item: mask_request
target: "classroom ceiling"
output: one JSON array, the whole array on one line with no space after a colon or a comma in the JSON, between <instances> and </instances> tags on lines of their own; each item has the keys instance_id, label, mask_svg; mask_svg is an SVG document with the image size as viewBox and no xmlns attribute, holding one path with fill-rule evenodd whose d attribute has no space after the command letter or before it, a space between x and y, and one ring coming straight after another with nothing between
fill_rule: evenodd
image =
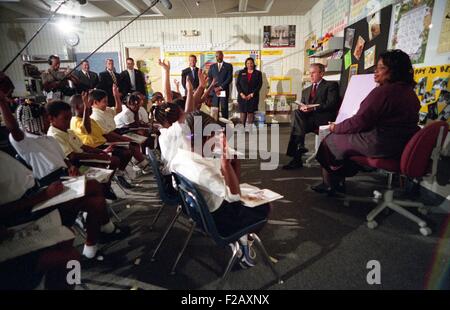
<instances>
[{"instance_id":1,"label":"classroom ceiling","mask_svg":"<svg viewBox=\"0 0 450 310\"><path fill-rule=\"evenodd\" d=\"M173 6L171 10L166 9L161 3L157 4L141 17L145 18L198 18L244 16L261 16L302 15L307 13L319 0L170 0ZM153 0L88 0L86 4L80 5L81 1L69 0L58 10L58 15L79 16L84 20L96 20L129 19L139 14L149 7ZM62 1L58 0L0 0L0 21L5 22L36 21L43 20L49 17Z\"/></svg>"}]
</instances>

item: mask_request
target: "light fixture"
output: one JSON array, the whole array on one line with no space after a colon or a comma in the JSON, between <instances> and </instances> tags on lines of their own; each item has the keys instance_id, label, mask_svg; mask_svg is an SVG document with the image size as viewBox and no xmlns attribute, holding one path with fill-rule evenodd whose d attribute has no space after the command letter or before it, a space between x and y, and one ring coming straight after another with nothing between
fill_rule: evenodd
<instances>
[{"instance_id":1,"label":"light fixture","mask_svg":"<svg viewBox=\"0 0 450 310\"><path fill-rule=\"evenodd\" d=\"M196 6L200 6L200 1L197 1L195 2Z\"/></svg>"},{"instance_id":2,"label":"light fixture","mask_svg":"<svg viewBox=\"0 0 450 310\"><path fill-rule=\"evenodd\" d=\"M70 19L66 18L62 18L64 19L60 19L57 23L57 25L60 31L64 33L70 33L74 31L75 29L74 23Z\"/></svg>"},{"instance_id":3,"label":"light fixture","mask_svg":"<svg viewBox=\"0 0 450 310\"><path fill-rule=\"evenodd\" d=\"M189 37L195 36L199 36L200 34L201 33L197 30L181 30L181 32L182 36Z\"/></svg>"}]
</instances>

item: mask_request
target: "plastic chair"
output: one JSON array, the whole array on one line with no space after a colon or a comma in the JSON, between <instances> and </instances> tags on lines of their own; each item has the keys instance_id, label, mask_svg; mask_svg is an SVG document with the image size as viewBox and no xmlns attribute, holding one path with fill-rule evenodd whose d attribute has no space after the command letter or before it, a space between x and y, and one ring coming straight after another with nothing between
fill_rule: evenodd
<instances>
[{"instance_id":1,"label":"plastic chair","mask_svg":"<svg viewBox=\"0 0 450 310\"><path fill-rule=\"evenodd\" d=\"M379 169L392 173L398 174L412 180L420 180L432 170L432 176L436 174L438 159L449 128L447 123L443 121L437 121L425 127L417 132L406 145L404 150L400 159L380 158L373 158L362 156L352 156L350 159L361 165ZM367 224L369 228L373 229L377 227L377 222L373 219L382 211L387 208L395 211L415 222L419 225L420 233L425 236L431 234L431 230L425 221L402 207L417 207L421 213L425 214L429 210L423 203L415 201L409 201L394 199L394 190L388 189L384 194L382 200L375 209L370 212L367 216ZM373 201L378 202L380 197L366 199L346 199L346 204L349 200L368 202ZM430 165L433 160L433 166Z\"/></svg>"},{"instance_id":2,"label":"plastic chair","mask_svg":"<svg viewBox=\"0 0 450 310\"><path fill-rule=\"evenodd\" d=\"M240 249L238 239L249 233L254 240L257 246L262 253L265 261L269 266L277 279L278 283L283 283L280 276L274 267L259 237L253 232L260 229L267 222L267 218L256 222L228 236L222 236L218 231L214 220L203 197L194 184L184 177L174 173L174 178L179 190L179 192L185 212L190 216L193 221L193 226L182 250L179 254L175 263L172 269L174 271L192 235L192 231L196 227L200 228L206 234L213 239L218 246L225 246L229 245L232 249L232 255L222 276L221 282L218 286L222 287L230 271L236 263L239 257Z\"/></svg>"}]
</instances>

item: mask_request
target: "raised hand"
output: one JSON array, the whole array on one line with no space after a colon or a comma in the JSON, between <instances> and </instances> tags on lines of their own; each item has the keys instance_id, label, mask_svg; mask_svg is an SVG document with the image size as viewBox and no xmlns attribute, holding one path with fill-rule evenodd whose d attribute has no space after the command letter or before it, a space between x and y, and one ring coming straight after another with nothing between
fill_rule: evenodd
<instances>
[{"instance_id":1,"label":"raised hand","mask_svg":"<svg viewBox=\"0 0 450 310\"><path fill-rule=\"evenodd\" d=\"M116 84L113 84L112 89L113 96L116 97L120 98L121 95L118 87Z\"/></svg>"},{"instance_id":2,"label":"raised hand","mask_svg":"<svg viewBox=\"0 0 450 310\"><path fill-rule=\"evenodd\" d=\"M207 76L202 69L199 69L198 75L199 81L199 86L205 88L207 83L207 78L208 78Z\"/></svg>"},{"instance_id":3,"label":"raised hand","mask_svg":"<svg viewBox=\"0 0 450 310\"><path fill-rule=\"evenodd\" d=\"M167 62L164 58L164 60L159 59L158 62L159 65L166 71L170 71L170 63L167 59Z\"/></svg>"},{"instance_id":4,"label":"raised hand","mask_svg":"<svg viewBox=\"0 0 450 310\"><path fill-rule=\"evenodd\" d=\"M85 91L84 90L81 94L82 100L85 108L89 109L91 107L92 103L92 102L89 101L89 92Z\"/></svg>"},{"instance_id":5,"label":"raised hand","mask_svg":"<svg viewBox=\"0 0 450 310\"><path fill-rule=\"evenodd\" d=\"M192 93L193 91L193 86L192 77L188 76L186 79L186 91Z\"/></svg>"}]
</instances>

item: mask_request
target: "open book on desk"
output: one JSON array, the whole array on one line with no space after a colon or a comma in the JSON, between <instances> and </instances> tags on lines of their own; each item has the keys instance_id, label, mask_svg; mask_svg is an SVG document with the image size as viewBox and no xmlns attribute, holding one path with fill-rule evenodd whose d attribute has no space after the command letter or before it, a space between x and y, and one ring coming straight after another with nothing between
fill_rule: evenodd
<instances>
[{"instance_id":1,"label":"open book on desk","mask_svg":"<svg viewBox=\"0 0 450 310\"><path fill-rule=\"evenodd\" d=\"M74 199L82 197L85 195L86 176L82 175L84 176L74 177L69 179L69 180L62 182L64 186L63 192L56 196L50 199L38 204L32 208L32 212L34 212L60 204Z\"/></svg>"},{"instance_id":2,"label":"open book on desk","mask_svg":"<svg viewBox=\"0 0 450 310\"><path fill-rule=\"evenodd\" d=\"M254 207L280 199L282 199L284 196L281 195L268 189L259 189L258 187L245 183L240 184L241 196L241 200L245 206L250 207Z\"/></svg>"},{"instance_id":3,"label":"open book on desk","mask_svg":"<svg viewBox=\"0 0 450 310\"><path fill-rule=\"evenodd\" d=\"M64 241L70 240L75 237L72 231L68 228L62 225L60 214L58 210L55 210L40 218L35 221L16 226L8 229L8 238L0 243L0 262L1 262L30 253L42 249L55 245Z\"/></svg>"},{"instance_id":4,"label":"open book on desk","mask_svg":"<svg viewBox=\"0 0 450 310\"><path fill-rule=\"evenodd\" d=\"M109 164L112 162L109 160L93 159L82 159L78 161L81 163L92 163L105 164Z\"/></svg>"},{"instance_id":5,"label":"open book on desk","mask_svg":"<svg viewBox=\"0 0 450 310\"><path fill-rule=\"evenodd\" d=\"M138 144L142 144L149 139L145 136L140 135L135 133L125 133L127 134L123 134L122 136L130 138L132 141Z\"/></svg>"},{"instance_id":6,"label":"open book on desk","mask_svg":"<svg viewBox=\"0 0 450 310\"><path fill-rule=\"evenodd\" d=\"M105 145L110 146L116 146L118 147L127 148L128 150L130 142L126 141L118 141L116 142L106 142Z\"/></svg>"}]
</instances>

